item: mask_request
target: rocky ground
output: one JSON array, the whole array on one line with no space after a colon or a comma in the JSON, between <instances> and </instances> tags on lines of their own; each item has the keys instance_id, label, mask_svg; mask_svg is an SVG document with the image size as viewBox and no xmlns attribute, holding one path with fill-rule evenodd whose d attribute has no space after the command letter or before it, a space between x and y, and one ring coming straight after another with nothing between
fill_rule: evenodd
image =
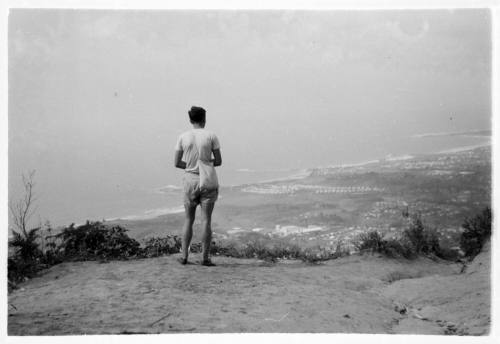
<instances>
[{"instance_id":1,"label":"rocky ground","mask_svg":"<svg viewBox=\"0 0 500 344\"><path fill-rule=\"evenodd\" d=\"M288 332L446 334L455 335L481 335L489 333L490 319L490 253L487 249L465 268L459 264L433 261L423 258L413 261L389 259L378 255L351 256L315 265L294 261L284 261L274 264L256 260L215 257L216 267L205 267L196 263L198 256L192 258L194 264L183 266L176 262L176 255L158 258L126 261L65 263L52 267L41 276L23 283L9 295L8 335L17 335L155 333Z\"/></svg>"}]
</instances>

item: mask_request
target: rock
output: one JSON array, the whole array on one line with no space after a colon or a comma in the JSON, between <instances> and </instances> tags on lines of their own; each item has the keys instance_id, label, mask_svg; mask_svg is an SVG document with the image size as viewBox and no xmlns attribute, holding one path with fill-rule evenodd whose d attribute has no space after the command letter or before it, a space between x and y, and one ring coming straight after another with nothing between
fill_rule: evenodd
<instances>
[{"instance_id":1,"label":"rock","mask_svg":"<svg viewBox=\"0 0 500 344\"><path fill-rule=\"evenodd\" d=\"M398 312L403 315L406 314L407 314L408 310L406 305L401 304L397 303L396 305L395 303L394 309L397 313Z\"/></svg>"}]
</instances>

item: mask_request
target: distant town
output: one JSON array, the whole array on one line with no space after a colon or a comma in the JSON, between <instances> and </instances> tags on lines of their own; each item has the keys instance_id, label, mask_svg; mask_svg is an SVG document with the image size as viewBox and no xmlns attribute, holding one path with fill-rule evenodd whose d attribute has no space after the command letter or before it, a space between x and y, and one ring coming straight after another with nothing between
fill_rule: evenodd
<instances>
[{"instance_id":1,"label":"distant town","mask_svg":"<svg viewBox=\"0 0 500 344\"><path fill-rule=\"evenodd\" d=\"M408 215L419 214L426 225L434 228L442 243L457 248L457 241L462 230L461 225L465 217L490 204L491 199L491 147L481 147L475 149L446 153L386 159L358 165L318 168L310 170L308 176L302 179L250 185L240 188L241 193L262 197L262 203L270 202L266 208L278 210L266 216L262 207L250 208L242 205L237 215L230 223L237 223L237 219L246 208L250 216L260 209L261 216L247 226L240 225L250 221L241 221L237 226L223 227L224 222L219 220L215 228L216 237L242 239L242 236L258 234L305 244L333 246L339 243L347 244L359 234L375 230L388 236L397 235L406 225ZM236 197L232 193L229 198Z\"/></svg>"}]
</instances>

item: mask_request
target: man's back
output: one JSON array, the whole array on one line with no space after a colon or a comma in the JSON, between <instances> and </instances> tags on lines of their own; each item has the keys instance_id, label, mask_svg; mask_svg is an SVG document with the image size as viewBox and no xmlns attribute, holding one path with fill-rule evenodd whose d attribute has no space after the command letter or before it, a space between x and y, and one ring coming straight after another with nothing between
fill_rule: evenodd
<instances>
[{"instance_id":1,"label":"man's back","mask_svg":"<svg viewBox=\"0 0 500 344\"><path fill-rule=\"evenodd\" d=\"M210 161L212 158L212 151L215 150L220 149L219 141L216 135L210 131L203 128L196 128L181 134L174 149L183 151L183 159L186 163L185 171L198 174L198 167L197 165L198 159L205 161Z\"/></svg>"}]
</instances>

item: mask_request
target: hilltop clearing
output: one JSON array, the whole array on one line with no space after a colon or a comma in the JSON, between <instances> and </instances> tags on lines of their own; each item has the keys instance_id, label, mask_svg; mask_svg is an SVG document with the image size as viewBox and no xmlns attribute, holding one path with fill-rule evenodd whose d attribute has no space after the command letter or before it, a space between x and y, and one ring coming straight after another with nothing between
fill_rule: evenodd
<instances>
[{"instance_id":1,"label":"hilltop clearing","mask_svg":"<svg viewBox=\"0 0 500 344\"><path fill-rule=\"evenodd\" d=\"M182 266L175 261L178 255L126 261L63 263L50 268L42 275L23 283L9 295L8 335L114 334L125 333L213 332L287 332L469 334L475 335L488 333L490 320L490 268L489 251L481 253L461 274L462 265L446 262L438 262L423 258L412 261L389 259L378 255L350 256L315 265L294 261L284 261L274 264L252 259L214 258L217 267L209 268L195 264ZM196 262L199 257L195 256L191 259Z\"/></svg>"}]
</instances>

